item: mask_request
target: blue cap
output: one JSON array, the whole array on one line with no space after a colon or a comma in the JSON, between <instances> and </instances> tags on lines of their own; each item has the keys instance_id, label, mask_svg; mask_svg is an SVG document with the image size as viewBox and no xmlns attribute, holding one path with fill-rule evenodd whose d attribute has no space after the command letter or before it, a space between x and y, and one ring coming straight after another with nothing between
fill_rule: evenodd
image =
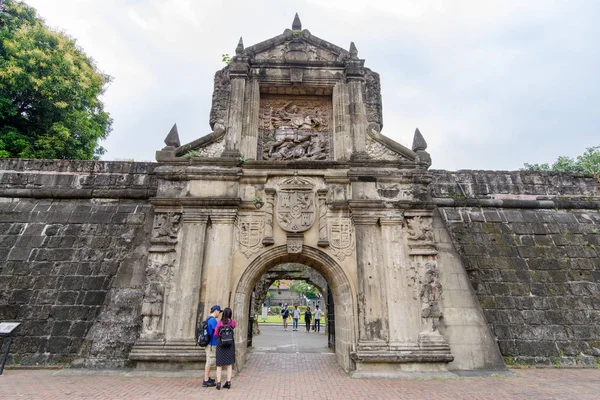
<instances>
[{"instance_id":1,"label":"blue cap","mask_svg":"<svg viewBox=\"0 0 600 400\"><path fill-rule=\"evenodd\" d=\"M210 312L213 313L211 312L217 311L221 311L221 309L219 305L213 305L211 308Z\"/></svg>"}]
</instances>

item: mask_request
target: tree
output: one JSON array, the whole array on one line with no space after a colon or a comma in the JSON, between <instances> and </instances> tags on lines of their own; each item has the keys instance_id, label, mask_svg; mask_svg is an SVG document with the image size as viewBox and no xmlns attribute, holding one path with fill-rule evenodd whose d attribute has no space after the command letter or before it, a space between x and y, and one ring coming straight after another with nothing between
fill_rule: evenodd
<instances>
[{"instance_id":1,"label":"tree","mask_svg":"<svg viewBox=\"0 0 600 400\"><path fill-rule=\"evenodd\" d=\"M47 27L42 19L37 16L35 9L17 0L0 0L0 157L78 159L98 159L105 151L98 142L107 137L111 129L112 120L99 99L111 77L99 72L94 62L76 44L75 40L60 32L56 32Z\"/></svg>"},{"instance_id":2,"label":"tree","mask_svg":"<svg viewBox=\"0 0 600 400\"><path fill-rule=\"evenodd\" d=\"M290 286L290 290L295 292L299 294L300 296L304 296L309 299L315 299L319 297L319 291L313 286L304 281L294 280Z\"/></svg>"},{"instance_id":3,"label":"tree","mask_svg":"<svg viewBox=\"0 0 600 400\"><path fill-rule=\"evenodd\" d=\"M600 146L587 148L585 152L574 159L566 156L560 156L550 167L548 163L542 164L524 164L525 168L522 170L535 171L549 171L575 173L582 173L592 175L597 179L600 179Z\"/></svg>"}]
</instances>

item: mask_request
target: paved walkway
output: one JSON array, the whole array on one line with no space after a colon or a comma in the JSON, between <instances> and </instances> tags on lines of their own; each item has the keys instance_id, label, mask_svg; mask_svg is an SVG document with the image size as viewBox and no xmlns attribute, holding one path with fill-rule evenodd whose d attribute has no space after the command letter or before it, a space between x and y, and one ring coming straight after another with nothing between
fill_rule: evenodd
<instances>
[{"instance_id":1,"label":"paved walkway","mask_svg":"<svg viewBox=\"0 0 600 400\"><path fill-rule=\"evenodd\" d=\"M349 378L336 362L335 355L326 349L326 335L315 335L302 332L283 332L282 328L265 329L255 340L255 348L243 370L233 380L233 389L217 391L213 388L202 388L201 372L195 371L175 374L118 371L62 370L6 370L0 378L0 400L23 399L60 400L65 399L152 399L176 399L180 400L216 398L235 399L382 399L467 399L471 400L534 399L567 399L596 400L600 398L600 369L530 369L516 370L517 375L508 377L475 377L444 380L361 380Z\"/></svg>"}]
</instances>

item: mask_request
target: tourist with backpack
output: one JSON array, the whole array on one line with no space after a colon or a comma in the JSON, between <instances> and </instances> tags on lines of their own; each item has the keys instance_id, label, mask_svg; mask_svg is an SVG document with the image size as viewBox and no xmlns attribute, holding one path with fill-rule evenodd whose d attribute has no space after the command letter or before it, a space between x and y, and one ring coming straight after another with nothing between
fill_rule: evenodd
<instances>
[{"instance_id":1,"label":"tourist with backpack","mask_svg":"<svg viewBox=\"0 0 600 400\"><path fill-rule=\"evenodd\" d=\"M210 373L211 367L216 366L216 351L217 339L214 335L214 333L218 323L217 318L221 312L221 309L219 305L215 305L211 307L210 313L206 320L203 322L198 338L198 343L201 347L205 347L206 358L204 378L202 386L205 387L211 387L216 386L215 380L210 378Z\"/></svg>"},{"instance_id":2,"label":"tourist with backpack","mask_svg":"<svg viewBox=\"0 0 600 400\"><path fill-rule=\"evenodd\" d=\"M223 387L229 389L231 388L232 367L235 362L235 353L234 330L236 323L232 318L232 310L228 307L223 310L221 319L218 323L215 330L214 336L217 340L216 349L216 359L217 373L216 386L217 390L221 390L221 381L222 367L227 366L227 380Z\"/></svg>"},{"instance_id":3,"label":"tourist with backpack","mask_svg":"<svg viewBox=\"0 0 600 400\"><path fill-rule=\"evenodd\" d=\"M281 315L282 315L284 331L287 331L288 324L287 320L289 316L290 313L289 312L288 307L285 303L283 307L281 310Z\"/></svg>"}]
</instances>

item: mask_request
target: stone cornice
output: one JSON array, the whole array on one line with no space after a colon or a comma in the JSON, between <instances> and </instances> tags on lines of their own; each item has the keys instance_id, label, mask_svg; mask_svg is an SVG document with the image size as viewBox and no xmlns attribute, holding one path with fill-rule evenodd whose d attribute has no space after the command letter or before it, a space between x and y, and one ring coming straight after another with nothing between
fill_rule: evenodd
<instances>
[{"instance_id":1,"label":"stone cornice","mask_svg":"<svg viewBox=\"0 0 600 400\"><path fill-rule=\"evenodd\" d=\"M435 205L439 207L471 207L494 208L509 208L532 209L600 209L600 198L596 199L595 198L587 200L579 199L568 199L536 200L500 199L477 199L479 198L470 199L433 198L432 200Z\"/></svg>"},{"instance_id":2,"label":"stone cornice","mask_svg":"<svg viewBox=\"0 0 600 400\"><path fill-rule=\"evenodd\" d=\"M150 200L155 207L179 207L183 210L190 208L204 208L208 209L217 208L222 209L226 207L232 207L237 209L242 202L240 198L221 198L217 197L213 198L161 198L157 197Z\"/></svg>"}]
</instances>

